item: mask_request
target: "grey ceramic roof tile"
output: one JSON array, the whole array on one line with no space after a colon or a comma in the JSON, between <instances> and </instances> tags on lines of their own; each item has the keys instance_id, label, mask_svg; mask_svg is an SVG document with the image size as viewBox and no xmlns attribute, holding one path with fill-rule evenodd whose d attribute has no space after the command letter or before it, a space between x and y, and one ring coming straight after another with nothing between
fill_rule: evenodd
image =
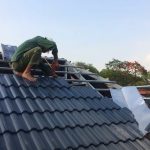
<instances>
[{"instance_id":1,"label":"grey ceramic roof tile","mask_svg":"<svg viewBox=\"0 0 150 150\"><path fill-rule=\"evenodd\" d=\"M64 82L65 80L61 78L57 78L57 80L56 80L52 78L47 77L43 77L39 78L36 82L36 84L28 81L24 79L21 77L17 77L14 75L4 74L6 75L0 74L0 79L1 77L0 84L7 86L15 86L13 87L18 86L16 87L20 86L29 87L29 86L38 87L48 87L46 86L55 87L66 87L66 88L68 87L69 89L70 85L66 82Z\"/></svg>"},{"instance_id":2,"label":"grey ceramic roof tile","mask_svg":"<svg viewBox=\"0 0 150 150\"><path fill-rule=\"evenodd\" d=\"M5 150L5 149L12 150L20 149L29 150L40 149L38 150L46 149L50 149L54 150L59 149L61 150L66 149L84 149L103 150L107 149L109 150L126 149L126 147L131 150L144 148L148 150L150 146L148 142L143 137L143 136L139 130L136 122L131 113L128 109L123 109L114 103L111 99L100 96L96 91L89 87L82 86L74 87L69 85L64 79L60 78L55 79L44 77L39 78L36 83L32 83L14 75L0 75L0 145L0 149Z\"/></svg>"},{"instance_id":3,"label":"grey ceramic roof tile","mask_svg":"<svg viewBox=\"0 0 150 150\"><path fill-rule=\"evenodd\" d=\"M91 90L91 87L86 87L80 86L80 89L79 86L75 86L77 87L73 87L69 90L73 93L74 93L75 97L79 97L77 98L82 97L101 97L100 94L97 94L99 93L95 91L97 90Z\"/></svg>"},{"instance_id":4,"label":"grey ceramic roof tile","mask_svg":"<svg viewBox=\"0 0 150 150\"><path fill-rule=\"evenodd\" d=\"M87 125L92 127L95 125L100 125L98 126L106 125L117 124L115 125L122 123L127 123L129 122L134 123L134 121L132 118L128 118L128 120L122 120L122 122L119 118L115 117L113 113L111 111L107 111L110 115L107 116L104 112L100 111L96 112L94 111L86 112L88 111L77 112L79 111L70 112L66 112L68 111L62 113L58 112L53 113L45 112L41 113L37 112L30 114L25 112L25 113L20 114L14 113L9 114L11 115L5 115L1 113L0 115L1 121L0 130L0 134L4 132L5 132L5 130L12 132L17 132L20 130L28 131L28 128L30 128L29 130L33 129L35 128L39 130L44 128L48 128L51 127L52 129L57 128L64 129L62 128L69 127L74 128L77 126L82 127L87 126ZM14 122L15 123L10 126L9 127L9 123ZM108 116L111 116L113 119L109 120ZM117 110L116 113L119 112L117 113L121 112ZM4 127L2 126L5 125Z\"/></svg>"},{"instance_id":5,"label":"grey ceramic roof tile","mask_svg":"<svg viewBox=\"0 0 150 150\"><path fill-rule=\"evenodd\" d=\"M36 145L37 145L42 142L44 142L43 148L44 148L48 147L47 143L45 139L45 131L48 135L48 137L53 137L55 141L55 142L60 143L59 149L63 148L67 149L69 147L74 148L78 148L84 146L84 147L88 147L92 144L96 146L97 145L103 144L108 145L112 143L124 142L129 141L134 141L134 140L136 136L135 131L133 131L128 133L127 134L126 129L131 128L131 126L130 124L126 124L126 128L124 129L122 129L123 124L118 124L120 125L113 125L107 126L105 125L100 127L97 125L96 125L93 127L86 126L82 128L78 127L74 128L65 127L67 128L63 129L64 130L57 128L53 130L50 130L46 128L39 130L35 129L37 128L30 130L29 132L25 131L27 132L21 130L16 133L6 131L3 135L7 135L7 138L13 137L12 140L16 141L15 140L15 135L17 135L17 137L22 133L23 136L27 134L32 140L31 142L27 141L31 144L33 140L35 144ZM122 135L120 135L120 131L119 130L122 130ZM117 130L113 130L116 128L120 128ZM73 142L73 141L77 144L72 144ZM140 137L141 135L139 134L138 136ZM50 141L48 142L53 142L49 139ZM135 129L132 126L133 130ZM2 135L0 135L0 139L1 137Z\"/></svg>"},{"instance_id":6,"label":"grey ceramic roof tile","mask_svg":"<svg viewBox=\"0 0 150 150\"><path fill-rule=\"evenodd\" d=\"M23 112L31 112L31 110L28 108L32 108L32 111L39 111L40 112L49 110L50 112L53 111L71 111L76 110L80 111L85 110L108 110L116 109L111 107L105 108L99 105L95 108L94 106L90 108L89 104L87 107L87 101L83 100L82 101L82 106L79 100L79 105L77 105L77 100L74 100L73 102L70 100L62 101L64 100L51 100L47 99L47 100L38 99L34 100L30 99L23 100L18 98L14 100L8 99L8 98L3 101L0 102L3 107L0 108L5 108L6 106L5 107L6 103L8 108L9 108L9 111L7 112L7 109L2 110L6 113L7 113L10 112L10 108L12 112L14 111L18 113ZM89 100L93 102L94 102L94 98L93 100ZM98 102L101 104L102 100ZM52 111L50 108L52 108L53 107ZM118 109L117 107L116 111ZM62 107L57 107L60 106ZM39 109L41 108L42 110ZM46 100L46 104L45 102ZM75 105L75 101L76 103ZM85 108L84 106L85 104ZM19 107L19 111L18 109ZM74 105L73 103L74 102ZM69 109L70 108L72 109Z\"/></svg>"},{"instance_id":7,"label":"grey ceramic roof tile","mask_svg":"<svg viewBox=\"0 0 150 150\"><path fill-rule=\"evenodd\" d=\"M82 147L78 149L80 150L98 150L96 149L101 150L131 150L129 149L134 150L138 150L136 149L141 150L147 150L149 149L149 145L148 147L149 143L147 142L150 142L146 139L142 140L129 141L123 142L118 142L117 144L113 143L111 143L108 145L103 145L105 144L98 145L96 146L92 145L89 147L84 148Z\"/></svg>"},{"instance_id":8,"label":"grey ceramic roof tile","mask_svg":"<svg viewBox=\"0 0 150 150\"><path fill-rule=\"evenodd\" d=\"M92 110L96 110L94 111L101 110L114 110L112 109L118 110L121 108L116 106L118 105L113 105L113 101L112 103L111 99L109 103L106 103L103 99L88 99L86 100L81 98L77 99L70 99L64 98L66 99L62 99L54 98L56 99L47 98L43 99L39 98L32 99L34 98L25 98L27 99L19 98L3 98L3 100L0 100L0 103L2 107L1 106L0 111L1 113L1 109L4 113L12 112L14 111L19 113L24 111L31 112L37 111L41 112L43 111L47 111L47 110L51 112L53 111L57 111L61 112L66 111L71 111L78 110L76 111L88 110L86 111ZM7 108L8 109L3 109L3 108Z\"/></svg>"}]
</instances>

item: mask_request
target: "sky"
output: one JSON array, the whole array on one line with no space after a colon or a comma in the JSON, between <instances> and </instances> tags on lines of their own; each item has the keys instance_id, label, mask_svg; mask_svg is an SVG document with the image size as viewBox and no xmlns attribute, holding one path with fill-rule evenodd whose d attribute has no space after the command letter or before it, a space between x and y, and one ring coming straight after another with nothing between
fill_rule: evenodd
<instances>
[{"instance_id":1,"label":"sky","mask_svg":"<svg viewBox=\"0 0 150 150\"><path fill-rule=\"evenodd\" d=\"M81 61L90 64L92 64L100 70L106 67L104 65L114 58L123 61L137 61L148 70L150 70L150 0L0 0L0 43L12 45L19 45L26 40L34 37L38 35L53 39L57 44L60 58L64 58L72 62Z\"/></svg>"}]
</instances>

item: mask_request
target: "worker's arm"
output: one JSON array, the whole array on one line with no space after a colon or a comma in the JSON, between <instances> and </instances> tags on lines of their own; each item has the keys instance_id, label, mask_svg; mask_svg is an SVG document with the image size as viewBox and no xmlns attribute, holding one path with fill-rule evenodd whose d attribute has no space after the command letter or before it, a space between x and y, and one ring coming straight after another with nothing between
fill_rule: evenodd
<instances>
[{"instance_id":1,"label":"worker's arm","mask_svg":"<svg viewBox=\"0 0 150 150\"><path fill-rule=\"evenodd\" d=\"M53 46L52 53L54 57L54 59L51 66L52 70L55 71L57 70L59 66L58 59L58 51L56 43L54 41Z\"/></svg>"},{"instance_id":2,"label":"worker's arm","mask_svg":"<svg viewBox=\"0 0 150 150\"><path fill-rule=\"evenodd\" d=\"M37 39L37 43L41 48L42 46L42 51L45 52L52 51L52 54L54 58L54 62L53 60L51 67L52 69L52 73L53 71L55 74L55 72L58 68L59 67L58 58L58 51L56 43L53 41L51 41L46 38L45 38L38 36Z\"/></svg>"},{"instance_id":3,"label":"worker's arm","mask_svg":"<svg viewBox=\"0 0 150 150\"><path fill-rule=\"evenodd\" d=\"M58 57L57 52L56 51L52 51L52 53L54 57L54 59L52 63L51 67L54 72L59 68Z\"/></svg>"},{"instance_id":4,"label":"worker's arm","mask_svg":"<svg viewBox=\"0 0 150 150\"><path fill-rule=\"evenodd\" d=\"M52 52L54 59L51 66L54 71L58 69L59 65L58 60L58 51L56 43L54 41L53 46Z\"/></svg>"},{"instance_id":5,"label":"worker's arm","mask_svg":"<svg viewBox=\"0 0 150 150\"><path fill-rule=\"evenodd\" d=\"M52 51L53 56L55 61L58 61L58 50L56 44L54 43Z\"/></svg>"}]
</instances>

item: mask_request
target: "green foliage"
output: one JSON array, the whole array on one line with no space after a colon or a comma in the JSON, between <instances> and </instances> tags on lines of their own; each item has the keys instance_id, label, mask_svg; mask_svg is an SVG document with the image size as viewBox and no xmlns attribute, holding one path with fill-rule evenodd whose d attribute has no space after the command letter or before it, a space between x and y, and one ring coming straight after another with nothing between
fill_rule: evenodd
<instances>
[{"instance_id":1,"label":"green foliage","mask_svg":"<svg viewBox=\"0 0 150 150\"><path fill-rule=\"evenodd\" d=\"M147 72L147 70L137 62L135 61L136 62L121 61L116 59L112 59L114 60L108 62L106 65L106 69L103 69L99 72L92 64L87 64L83 62L76 62L75 65L78 66L83 67L81 68L87 69L91 72L98 74L103 77L105 78L109 78L109 80L116 81L117 83L118 84L123 86L136 85L143 85L148 84L148 78L150 81L150 72Z\"/></svg>"},{"instance_id":2,"label":"green foliage","mask_svg":"<svg viewBox=\"0 0 150 150\"><path fill-rule=\"evenodd\" d=\"M124 71L129 73L130 74L134 75L135 77L139 76L137 77L146 76L147 74L147 70L137 62L136 61L132 62L126 61L122 61L115 59L114 58L111 62L110 60L108 64L106 64L106 68L109 69L116 70L114 71L118 70L123 71L124 73Z\"/></svg>"},{"instance_id":3,"label":"green foliage","mask_svg":"<svg viewBox=\"0 0 150 150\"><path fill-rule=\"evenodd\" d=\"M112 80L118 82L116 83L123 86L132 85L143 85L145 83L142 78L138 77L135 77L135 76L124 71L117 70L107 69L103 69L99 74L105 78L109 78L109 80Z\"/></svg>"},{"instance_id":4,"label":"green foliage","mask_svg":"<svg viewBox=\"0 0 150 150\"><path fill-rule=\"evenodd\" d=\"M113 59L113 60L106 64L106 69L103 69L100 73L100 75L106 78L109 78L110 80L114 80L119 84L123 86L132 85L139 85L148 84L147 75L147 70L137 62L136 61L134 62L122 61L115 59Z\"/></svg>"},{"instance_id":5,"label":"green foliage","mask_svg":"<svg viewBox=\"0 0 150 150\"><path fill-rule=\"evenodd\" d=\"M148 79L150 79L150 71L148 71L147 76Z\"/></svg>"},{"instance_id":6,"label":"green foliage","mask_svg":"<svg viewBox=\"0 0 150 150\"><path fill-rule=\"evenodd\" d=\"M112 61L108 61L110 62L105 65L107 69L118 70L120 70L122 65L122 62L120 60L114 59Z\"/></svg>"},{"instance_id":7,"label":"green foliage","mask_svg":"<svg viewBox=\"0 0 150 150\"><path fill-rule=\"evenodd\" d=\"M95 68L97 67L95 67L91 64L87 64L83 62L76 62L75 65L79 67L83 67L81 68L88 70L93 73L99 74L99 71Z\"/></svg>"}]
</instances>

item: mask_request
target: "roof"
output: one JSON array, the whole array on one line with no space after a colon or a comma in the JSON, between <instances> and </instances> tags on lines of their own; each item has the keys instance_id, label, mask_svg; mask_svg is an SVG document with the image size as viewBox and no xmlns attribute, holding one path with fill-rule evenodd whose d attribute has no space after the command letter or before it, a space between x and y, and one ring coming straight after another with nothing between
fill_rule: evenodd
<instances>
[{"instance_id":1,"label":"roof","mask_svg":"<svg viewBox=\"0 0 150 150\"><path fill-rule=\"evenodd\" d=\"M8 62L0 60L0 65L0 137L0 150L15 150L19 149L28 150L63 150L65 149L70 150L74 149L85 150L85 149L92 150L141 150L150 150L150 143L148 139L144 137L142 133L138 130L138 125L131 112L126 108L122 108L113 102L111 98L105 97L96 90L92 88L91 84L72 84L71 79L78 79L75 73L67 74L64 72L69 69L61 67L58 73L61 77L55 79L50 77L40 76L43 74L34 68L31 72L39 76L36 83L33 83L12 74L12 71L9 67ZM67 64L65 59L59 59L59 63L63 65ZM95 86L103 87L104 83L97 82Z\"/></svg>"},{"instance_id":2,"label":"roof","mask_svg":"<svg viewBox=\"0 0 150 150\"><path fill-rule=\"evenodd\" d=\"M70 149L78 149L82 150L86 149L101 150L140 150L150 150L150 143L139 130L136 122L132 114L128 109L120 107L113 102L111 98L103 97L90 87L86 86L73 86L66 81L61 77L56 78L56 79L48 77L39 77L37 83L31 83L21 78L11 74L0 74L0 146L0 150L14 150L18 149L31 150L53 149L57 150Z\"/></svg>"},{"instance_id":3,"label":"roof","mask_svg":"<svg viewBox=\"0 0 150 150\"><path fill-rule=\"evenodd\" d=\"M150 122L146 128L147 131L150 132Z\"/></svg>"},{"instance_id":4,"label":"roof","mask_svg":"<svg viewBox=\"0 0 150 150\"><path fill-rule=\"evenodd\" d=\"M138 90L142 96L145 101L145 102L150 109L150 85L146 85L144 86L139 86L138 87L137 86Z\"/></svg>"}]
</instances>

